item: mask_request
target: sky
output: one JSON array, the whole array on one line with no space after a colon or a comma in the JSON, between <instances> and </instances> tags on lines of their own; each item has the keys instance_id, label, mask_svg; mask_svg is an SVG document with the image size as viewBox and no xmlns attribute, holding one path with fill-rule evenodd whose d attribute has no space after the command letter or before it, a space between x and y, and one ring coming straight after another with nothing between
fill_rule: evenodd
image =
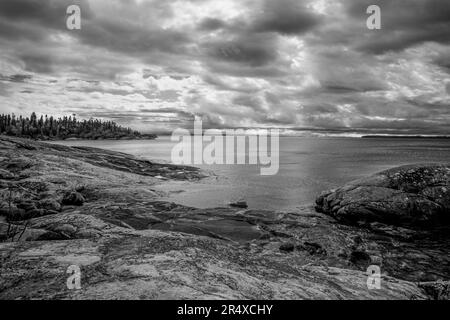
<instances>
[{"instance_id":1,"label":"sky","mask_svg":"<svg viewBox=\"0 0 450 320\"><path fill-rule=\"evenodd\" d=\"M169 132L177 128L191 127L194 115L202 116L204 128L281 128L287 133L323 132L340 133L450 134L450 0L164 0L0 0L0 112L26 116L32 112L58 116L75 114L82 119L93 117L109 120L146 132ZM81 8L81 30L68 30L66 8L74 3ZM374 4L381 8L381 30L369 30L366 25L368 6Z\"/></svg>"}]
</instances>

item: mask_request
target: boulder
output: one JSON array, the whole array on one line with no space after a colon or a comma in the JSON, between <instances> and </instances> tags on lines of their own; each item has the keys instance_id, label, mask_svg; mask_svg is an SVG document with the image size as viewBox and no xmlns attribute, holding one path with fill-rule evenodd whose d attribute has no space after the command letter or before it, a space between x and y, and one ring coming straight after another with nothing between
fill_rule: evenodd
<instances>
[{"instance_id":1,"label":"boulder","mask_svg":"<svg viewBox=\"0 0 450 320\"><path fill-rule=\"evenodd\" d=\"M316 210L332 216L341 222L353 224L363 224L373 222L379 222L393 225L431 227L436 226L449 225L450 217L450 166L442 165L408 165L384 171L369 177L348 183L340 188L325 192L316 199Z\"/></svg>"},{"instance_id":2,"label":"boulder","mask_svg":"<svg viewBox=\"0 0 450 320\"><path fill-rule=\"evenodd\" d=\"M65 194L62 201L63 204L66 205L82 206L85 201L85 199L83 195L78 192L74 191L73 191Z\"/></svg>"}]
</instances>

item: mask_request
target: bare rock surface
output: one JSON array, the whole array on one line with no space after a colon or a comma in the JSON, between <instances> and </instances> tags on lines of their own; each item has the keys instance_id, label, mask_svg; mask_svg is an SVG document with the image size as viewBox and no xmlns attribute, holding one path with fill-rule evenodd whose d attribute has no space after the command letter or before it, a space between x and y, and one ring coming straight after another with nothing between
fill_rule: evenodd
<instances>
[{"instance_id":1,"label":"bare rock surface","mask_svg":"<svg viewBox=\"0 0 450 320\"><path fill-rule=\"evenodd\" d=\"M342 224L332 216L316 212L312 206L294 212L279 212L228 207L224 208L198 209L163 201L153 187L162 182L157 176L173 179L199 180L204 174L195 168L160 165L123 154L91 148L72 148L0 136L0 170L4 170L0 181L0 299L293 299L448 299L449 247L448 233L413 230L408 226L374 222L359 226ZM374 264L380 266L382 273L381 289L368 290L366 268ZM79 265L82 274L80 290L69 290L66 285L70 265ZM64 196L76 192L84 198L83 203L66 203Z\"/></svg>"},{"instance_id":2,"label":"bare rock surface","mask_svg":"<svg viewBox=\"0 0 450 320\"><path fill-rule=\"evenodd\" d=\"M221 241L205 237L150 230L116 238L106 237L94 240L20 242L4 244L0 253L2 261L1 298L6 299L14 298L77 299L268 299L395 299L426 298L416 284L386 277L382 289L368 291L366 285L366 276L364 272L325 266L303 266L289 263L288 259L274 255L262 255L237 248ZM82 273L82 289L71 291L66 288L67 267L74 264L80 266Z\"/></svg>"},{"instance_id":3,"label":"bare rock surface","mask_svg":"<svg viewBox=\"0 0 450 320\"><path fill-rule=\"evenodd\" d=\"M409 165L384 171L367 178L355 181L337 189L325 192L316 199L317 210L330 215L341 221L351 223L375 221L394 225L427 227L446 226L450 225L450 165Z\"/></svg>"}]
</instances>

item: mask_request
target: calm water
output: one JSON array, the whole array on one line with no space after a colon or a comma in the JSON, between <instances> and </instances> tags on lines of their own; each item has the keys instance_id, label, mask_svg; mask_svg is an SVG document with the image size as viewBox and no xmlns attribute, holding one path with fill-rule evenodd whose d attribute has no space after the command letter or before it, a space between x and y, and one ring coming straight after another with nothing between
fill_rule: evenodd
<instances>
[{"instance_id":1,"label":"calm water","mask_svg":"<svg viewBox=\"0 0 450 320\"><path fill-rule=\"evenodd\" d=\"M231 201L246 199L250 208L288 210L312 204L315 198L321 191L341 185L349 181L398 165L426 162L450 163L450 140L414 139L395 139L383 138L377 139L280 137L280 168L278 174L273 176L261 176L257 165L200 165L202 169L213 171L216 176L197 183L179 182L169 182L159 186L159 190L168 192L167 199L179 203L202 208L227 205ZM116 141L65 141L61 144L76 146L90 146L124 152L149 159L170 162L171 149L174 144L169 137L161 137L156 140Z\"/></svg>"}]
</instances>

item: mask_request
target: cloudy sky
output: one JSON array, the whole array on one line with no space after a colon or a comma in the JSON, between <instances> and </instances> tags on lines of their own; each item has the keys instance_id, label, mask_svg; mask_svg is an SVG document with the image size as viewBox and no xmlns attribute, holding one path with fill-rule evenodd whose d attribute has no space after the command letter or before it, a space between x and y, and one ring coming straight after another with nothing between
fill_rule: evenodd
<instances>
[{"instance_id":1,"label":"cloudy sky","mask_svg":"<svg viewBox=\"0 0 450 320\"><path fill-rule=\"evenodd\" d=\"M26 115L33 111L55 115L68 115L74 113L80 118L98 117L108 119L146 131L162 131L189 126L193 115L202 115L206 127L279 127L298 132L308 131L444 134L450 134L450 0L186 0L168 1L154 0L0 0L0 111ZM66 25L66 8L73 3L81 6L82 30L67 30ZM372 3L381 7L382 30L368 30L366 26L366 9Z\"/></svg>"}]
</instances>

